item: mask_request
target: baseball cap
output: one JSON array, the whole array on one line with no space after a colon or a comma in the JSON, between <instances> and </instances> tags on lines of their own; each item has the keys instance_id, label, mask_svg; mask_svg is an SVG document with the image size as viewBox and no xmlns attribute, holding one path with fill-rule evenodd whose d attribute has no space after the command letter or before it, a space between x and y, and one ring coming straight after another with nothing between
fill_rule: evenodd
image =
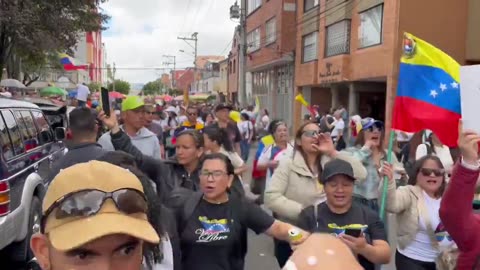
<instances>
[{"instance_id":1,"label":"baseball cap","mask_svg":"<svg viewBox=\"0 0 480 270\"><path fill-rule=\"evenodd\" d=\"M227 104L222 104L224 103L217 105L215 109L215 112L217 112L224 109L232 110L233 109L232 106L231 106Z\"/></svg>"},{"instance_id":2,"label":"baseball cap","mask_svg":"<svg viewBox=\"0 0 480 270\"><path fill-rule=\"evenodd\" d=\"M362 130L368 129L369 128L373 126L376 126L382 128L383 126L383 122L378 120L376 120L370 117L368 117L361 120Z\"/></svg>"},{"instance_id":3,"label":"baseball cap","mask_svg":"<svg viewBox=\"0 0 480 270\"><path fill-rule=\"evenodd\" d=\"M65 251L74 249L101 237L116 234L124 234L155 244L159 243L159 236L149 222L146 213L137 213L128 215L118 210L115 204L111 199L106 199L98 213L88 217L71 217L56 219L55 211L46 217L44 229L44 233L48 235L52 245L57 249ZM60 199L69 194L84 190L99 190L105 192L112 192L121 189L132 189L144 193L143 188L139 179L134 174L127 170L109 163L98 161L89 161L91 162L78 164L63 170L56 176L49 186L44 198L42 208L42 214L45 215L47 210Z\"/></svg>"},{"instance_id":4,"label":"baseball cap","mask_svg":"<svg viewBox=\"0 0 480 270\"><path fill-rule=\"evenodd\" d=\"M145 106L145 104L141 97L137 96L127 96L127 97L122 103L122 112L123 112L136 109L140 107Z\"/></svg>"},{"instance_id":5,"label":"baseball cap","mask_svg":"<svg viewBox=\"0 0 480 270\"><path fill-rule=\"evenodd\" d=\"M325 184L330 179L334 176L339 175L344 175L348 177L354 181L355 179L353 171L353 169L350 163L341 159L333 159L325 164L320 181L321 179L322 184Z\"/></svg>"}]
</instances>

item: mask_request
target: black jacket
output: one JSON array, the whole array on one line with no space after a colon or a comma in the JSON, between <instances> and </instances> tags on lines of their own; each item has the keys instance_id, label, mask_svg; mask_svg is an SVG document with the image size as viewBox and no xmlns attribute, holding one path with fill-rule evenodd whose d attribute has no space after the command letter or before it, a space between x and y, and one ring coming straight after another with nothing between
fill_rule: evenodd
<instances>
[{"instance_id":1,"label":"black jacket","mask_svg":"<svg viewBox=\"0 0 480 270\"><path fill-rule=\"evenodd\" d=\"M102 146L96 143L84 143L80 144L73 145L68 148L68 152L59 160L54 163L51 170L49 180L51 180L62 170L79 163L84 163L90 161L95 160L101 157L108 152L102 148Z\"/></svg>"},{"instance_id":2,"label":"black jacket","mask_svg":"<svg viewBox=\"0 0 480 270\"><path fill-rule=\"evenodd\" d=\"M161 196L162 202L166 202L174 189L181 187L195 191L199 190L199 180L197 170L189 174L182 165L178 164L178 162L174 160L158 160L145 155L132 144L130 138L122 131L111 135L112 144L116 150L120 150L133 155L140 170L156 183L157 194Z\"/></svg>"}]
</instances>

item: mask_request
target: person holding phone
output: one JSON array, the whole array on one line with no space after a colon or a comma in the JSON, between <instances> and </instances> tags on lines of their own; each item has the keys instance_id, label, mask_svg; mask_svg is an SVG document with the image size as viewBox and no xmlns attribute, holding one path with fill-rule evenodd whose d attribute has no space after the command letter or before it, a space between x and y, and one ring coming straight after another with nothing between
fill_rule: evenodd
<instances>
[{"instance_id":1,"label":"person holding phone","mask_svg":"<svg viewBox=\"0 0 480 270\"><path fill-rule=\"evenodd\" d=\"M321 183L324 187L324 191L327 198L325 202L305 208L300 214L298 220L298 227L304 230L311 232L329 233L337 237L353 251L362 267L366 270L374 270L376 265L385 264L389 263L391 251L387 241L387 237L384 224L380 219L377 213L366 206L353 200L353 192L355 183L355 179L352 166L349 162L339 159L333 159L325 164L321 177Z\"/></svg>"}]
</instances>

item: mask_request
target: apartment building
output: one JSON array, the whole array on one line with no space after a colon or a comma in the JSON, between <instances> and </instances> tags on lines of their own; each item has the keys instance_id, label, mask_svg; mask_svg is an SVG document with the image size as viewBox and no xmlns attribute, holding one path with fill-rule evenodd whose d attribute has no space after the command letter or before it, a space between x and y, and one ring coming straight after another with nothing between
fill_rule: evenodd
<instances>
[{"instance_id":1,"label":"apartment building","mask_svg":"<svg viewBox=\"0 0 480 270\"><path fill-rule=\"evenodd\" d=\"M247 0L247 7L246 27L247 37L247 56L246 95L249 104L253 104L256 96L259 97L261 107L268 109L271 115L275 118L282 119L291 125L293 121L292 115L293 109L293 99L295 90L294 85L294 76L295 52L296 44L295 40L297 27L296 22L296 0Z\"/></svg>"},{"instance_id":2,"label":"apartment building","mask_svg":"<svg viewBox=\"0 0 480 270\"><path fill-rule=\"evenodd\" d=\"M363 117L369 116L386 121L387 128L389 128L397 82L399 61L402 51L403 32L407 31L435 45L463 64L480 60L480 34L477 27L480 23L480 6L479 1L417 0L299 0L297 10L297 22L295 70L295 80L296 90L304 95L307 100L325 110L342 105L352 114L359 114ZM302 113L307 112L295 101L295 119L300 119Z\"/></svg>"}]
</instances>

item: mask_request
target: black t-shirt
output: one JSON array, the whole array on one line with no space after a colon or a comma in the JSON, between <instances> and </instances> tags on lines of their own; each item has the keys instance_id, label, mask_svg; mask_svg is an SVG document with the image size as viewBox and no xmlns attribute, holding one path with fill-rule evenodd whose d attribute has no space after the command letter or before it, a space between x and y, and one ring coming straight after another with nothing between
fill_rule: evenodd
<instances>
[{"instance_id":1,"label":"black t-shirt","mask_svg":"<svg viewBox=\"0 0 480 270\"><path fill-rule=\"evenodd\" d=\"M238 200L237 203L242 204L237 208L232 206L232 200L223 204L212 204L202 199L186 223L185 228L181 234L183 270L243 270L244 260L244 253L242 249L243 243L246 243L246 231L248 227L258 234L266 231L273 224L274 219L266 213L258 206L244 200ZM233 213L233 211L240 211L243 213Z\"/></svg>"},{"instance_id":2,"label":"black t-shirt","mask_svg":"<svg viewBox=\"0 0 480 270\"><path fill-rule=\"evenodd\" d=\"M340 227L352 224L360 224L368 226L364 232L366 238L368 243L371 244L373 240L382 240L387 241L386 231L383 223L380 219L377 213L363 205L353 202L352 206L349 211L343 214L337 214L332 212L325 203L318 205L317 210L317 222L315 221L314 210L314 206L306 207L301 213L299 217L298 226L303 229L310 232L315 232L330 233L336 236L340 233L338 230L330 229L328 224L335 224ZM374 270L375 268L374 264L368 261L363 256L358 256L359 262L365 270Z\"/></svg>"},{"instance_id":3,"label":"black t-shirt","mask_svg":"<svg viewBox=\"0 0 480 270\"><path fill-rule=\"evenodd\" d=\"M242 137L237 125L235 123L229 122L227 125L226 130L232 143L233 144L241 142L242 138ZM213 126L219 128L220 128L217 122L211 126Z\"/></svg>"}]
</instances>

